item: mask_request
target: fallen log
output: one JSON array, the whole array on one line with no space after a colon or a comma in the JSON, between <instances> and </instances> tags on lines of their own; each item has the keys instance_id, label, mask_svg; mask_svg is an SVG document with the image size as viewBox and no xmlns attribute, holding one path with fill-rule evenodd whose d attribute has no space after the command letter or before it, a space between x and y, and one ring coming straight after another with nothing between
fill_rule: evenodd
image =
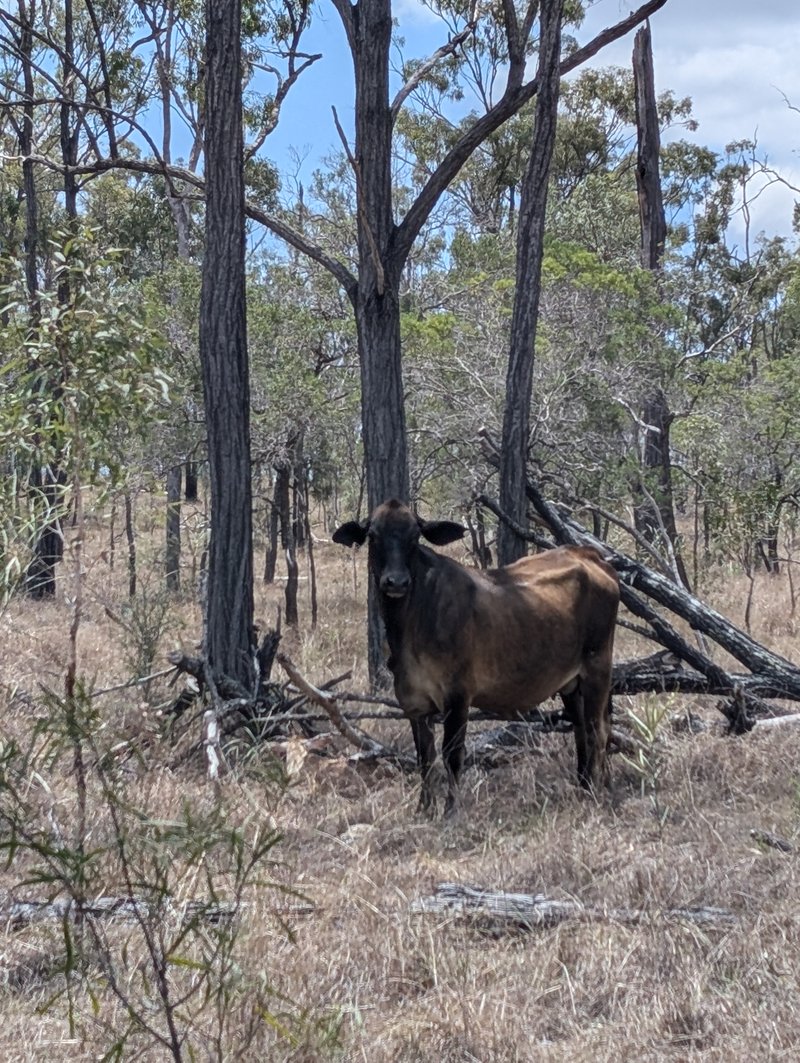
<instances>
[{"instance_id":1,"label":"fallen log","mask_svg":"<svg viewBox=\"0 0 800 1063\"><path fill-rule=\"evenodd\" d=\"M541 894L512 893L477 888L450 882L438 884L435 894L412 902L411 913L445 915L467 920L488 931L529 930L554 927L564 922L611 922L632 925L663 920L680 920L703 926L730 926L736 921L735 915L727 909L708 906L671 908L650 910L588 906L576 901L551 899Z\"/></svg>"},{"instance_id":2,"label":"fallen log","mask_svg":"<svg viewBox=\"0 0 800 1063\"><path fill-rule=\"evenodd\" d=\"M165 914L170 914L184 921L199 921L216 925L229 921L235 916L237 909L230 905L197 901L185 902L180 904L151 902L141 898L102 896L79 903L70 898L57 899L49 901L37 900L17 900L6 897L0 904L0 917L4 922L7 930L20 930L34 923L56 920L63 921L75 921L88 918L98 918L138 923L141 919L163 918Z\"/></svg>"},{"instance_id":3,"label":"fallen log","mask_svg":"<svg viewBox=\"0 0 800 1063\"><path fill-rule=\"evenodd\" d=\"M756 727L760 730L767 728L771 729L780 728L788 728L800 726L800 714L785 715L768 719L764 719L756 721Z\"/></svg>"},{"instance_id":4,"label":"fallen log","mask_svg":"<svg viewBox=\"0 0 800 1063\"><path fill-rule=\"evenodd\" d=\"M550 529L558 542L596 546L618 572L624 587L639 590L686 621L692 629L705 634L753 673L769 676L785 697L800 701L800 668L787 659L766 649L711 607L672 581L598 539L573 518L545 500L536 485L528 481L525 492L537 513Z\"/></svg>"},{"instance_id":5,"label":"fallen log","mask_svg":"<svg viewBox=\"0 0 800 1063\"><path fill-rule=\"evenodd\" d=\"M792 843L767 831L757 828L752 828L749 833L752 838L757 842L763 845L781 852L786 853L792 852L796 849Z\"/></svg>"},{"instance_id":6,"label":"fallen log","mask_svg":"<svg viewBox=\"0 0 800 1063\"><path fill-rule=\"evenodd\" d=\"M787 659L766 649L710 607L705 605L683 588L598 539L561 508L545 500L536 485L528 481L525 491L539 518L552 533L555 541L519 527L488 497L480 495L478 500L501 520L511 523L519 535L546 549L558 545L591 545L600 551L619 574L621 600L628 610L649 625L655 639L674 655L689 664L703 679L699 681L671 675L675 687L689 693L718 693L729 699L718 704L717 708L725 715L732 733L743 733L753 728L753 715L775 715L765 698L800 700L800 669ZM748 668L753 675L730 674L699 648L690 644L642 595L665 607L715 642ZM617 667L614 693L662 692L663 676L651 676L653 687L647 687L643 674L629 677Z\"/></svg>"}]
</instances>

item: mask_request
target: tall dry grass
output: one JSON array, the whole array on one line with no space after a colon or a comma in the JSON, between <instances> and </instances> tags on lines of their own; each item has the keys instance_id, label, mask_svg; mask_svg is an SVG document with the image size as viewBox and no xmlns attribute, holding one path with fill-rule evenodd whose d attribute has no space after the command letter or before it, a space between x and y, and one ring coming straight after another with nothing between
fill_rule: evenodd
<instances>
[{"instance_id":1,"label":"tall dry grass","mask_svg":"<svg viewBox=\"0 0 800 1063\"><path fill-rule=\"evenodd\" d=\"M261 882L248 893L237 944L242 992L231 994L229 1025L251 1023L256 990L263 1009L252 1043L238 1051L232 1028L227 1059L430 1063L530 1061L789 1060L800 1058L800 952L797 851L782 853L754 842L750 829L764 829L800 845L800 732L757 732L740 739L724 736L711 702L691 702L710 727L696 736L672 729L671 716L686 707L686 699L669 698L645 769L614 758L612 792L596 803L576 789L571 743L556 735L508 756L491 771L469 770L464 778L464 813L452 824L416 815L417 782L387 766L358 766L342 756L296 758L289 773L263 748L238 760L216 793L208 786L200 757L177 760L157 708L173 694L158 679L146 693L137 687L98 697L101 729L134 749L122 773L137 801L165 819L179 815L188 801L207 808L222 800L231 824L277 826L284 835ZM72 1030L62 1000L46 1007L58 987L62 940L57 925L5 931L0 969L0 1059L18 1061L101 1059L119 1006L97 979L95 1002L79 1001ZM353 668L352 690L366 687L363 644L365 581L363 563L327 542L324 528L316 529L321 624L309 631L306 583L301 584L301 629L284 633L284 645L310 679L320 681ZM67 573L55 603L13 600L2 618L3 742L24 739L42 709L42 685L58 690L63 680L70 612ZM574 899L593 906L640 908L647 916L638 926L598 920L527 932L495 933L449 917L412 914L411 904L443 881ZM126 579L122 557L109 569L106 522L93 519L86 542L86 608L79 635L80 671L100 690L129 677L130 632L108 615L124 618ZM754 635L788 657L798 657L785 577L758 579L753 606ZM190 591L173 604L159 642L156 666L178 644L192 652L200 636L200 612ZM747 584L734 570L708 575L704 589L718 609L741 622ZM704 928L664 916L664 909L701 905L724 906L736 916L732 925ZM158 589L158 513L142 513L142 574L154 594ZM68 825L75 810L74 779L63 769L46 780L61 821ZM281 598L281 586L257 589L257 615L271 625ZM13 867L0 877L5 894L33 895ZM204 879L187 867L179 880L183 896L201 895ZM162 1059L164 1053L140 1040L121 1058ZM401 723L380 725L383 736L411 745ZM621 698L616 710L647 716L647 704ZM622 632L618 656L635 652L633 637ZM90 830L99 838L105 829L102 808Z\"/></svg>"}]
</instances>

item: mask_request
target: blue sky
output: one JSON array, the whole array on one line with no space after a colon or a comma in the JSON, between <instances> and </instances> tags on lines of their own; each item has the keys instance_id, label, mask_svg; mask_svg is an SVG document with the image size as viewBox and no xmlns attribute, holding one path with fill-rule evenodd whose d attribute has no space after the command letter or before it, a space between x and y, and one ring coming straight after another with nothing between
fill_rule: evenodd
<instances>
[{"instance_id":1,"label":"blue sky","mask_svg":"<svg viewBox=\"0 0 800 1063\"><path fill-rule=\"evenodd\" d=\"M680 130L674 134L720 150L730 141L747 138L758 140L759 151L796 186L800 186L800 113L788 109L784 96L800 110L800 3L795 0L670 0L651 20L657 89L671 89L678 95L692 97L699 128L695 134ZM325 55L289 93L278 128L267 143L266 151L285 171L291 147L305 160L299 175L308 184L313 166L326 152L339 148L331 111L333 103L346 130L352 129L352 69L340 20L329 0L321 0L307 48ZM446 39L440 22L417 0L398 0L394 8L400 34L405 37L405 57L425 56ZM774 185L752 203L752 232L791 233L792 203L800 194ZM595 0L577 37L583 43L639 6L626 0ZM633 43L632 34L606 49L594 61L594 65L629 65Z\"/></svg>"}]
</instances>

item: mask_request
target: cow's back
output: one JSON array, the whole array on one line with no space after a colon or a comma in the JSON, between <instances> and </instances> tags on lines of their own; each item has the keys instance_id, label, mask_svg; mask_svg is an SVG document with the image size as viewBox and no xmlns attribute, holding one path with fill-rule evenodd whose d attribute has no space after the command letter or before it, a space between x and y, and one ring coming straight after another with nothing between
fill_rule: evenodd
<instances>
[{"instance_id":1,"label":"cow's back","mask_svg":"<svg viewBox=\"0 0 800 1063\"><path fill-rule=\"evenodd\" d=\"M470 702L499 715L513 715L546 700L579 674L585 655L609 650L618 600L618 586L614 570L592 548L564 547L522 559L506 567L483 573L463 566L441 555L430 555L406 615L400 651L392 664L400 703L423 714L432 704L441 711L448 696L456 687L468 696Z\"/></svg>"}]
</instances>

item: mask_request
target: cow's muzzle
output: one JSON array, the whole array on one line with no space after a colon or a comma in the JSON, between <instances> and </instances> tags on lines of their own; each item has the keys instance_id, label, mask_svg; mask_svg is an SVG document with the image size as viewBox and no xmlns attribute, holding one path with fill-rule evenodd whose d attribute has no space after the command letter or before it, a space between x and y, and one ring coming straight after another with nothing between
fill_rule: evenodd
<instances>
[{"instance_id":1,"label":"cow's muzzle","mask_svg":"<svg viewBox=\"0 0 800 1063\"><path fill-rule=\"evenodd\" d=\"M391 598L404 598L409 589L411 580L409 575L405 574L398 574L384 573L380 579L380 589L382 593Z\"/></svg>"}]
</instances>

